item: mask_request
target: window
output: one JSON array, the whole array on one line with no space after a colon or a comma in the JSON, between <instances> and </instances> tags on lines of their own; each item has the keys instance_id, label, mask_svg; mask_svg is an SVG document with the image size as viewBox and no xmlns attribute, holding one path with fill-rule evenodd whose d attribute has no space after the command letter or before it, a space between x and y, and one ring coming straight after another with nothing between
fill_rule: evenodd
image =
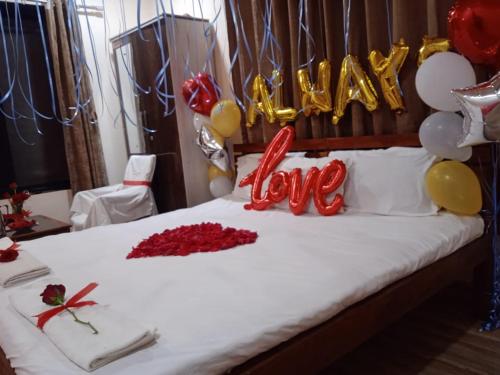
<instances>
[{"instance_id":1,"label":"window","mask_svg":"<svg viewBox=\"0 0 500 375\"><path fill-rule=\"evenodd\" d=\"M19 12L22 22L23 34L15 31L15 4L4 2L0 6L0 13L3 22L6 47L0 38L0 98L8 91L9 85L5 56L7 56L12 78L15 74L16 79L11 98L0 105L0 193L6 191L9 183L15 180L22 189L28 189L32 192L40 192L52 190L65 189L69 187L69 180L64 147L63 126L54 119L48 120L38 116L33 117L28 82L31 86L33 107L41 113L53 117L52 104L58 110L58 102L52 103L48 75L46 69L41 33L37 18L35 5L19 5ZM26 46L26 54L29 62L27 71L25 64L26 60L23 49L23 39ZM43 135L37 134L37 127L42 131Z\"/></svg>"}]
</instances>

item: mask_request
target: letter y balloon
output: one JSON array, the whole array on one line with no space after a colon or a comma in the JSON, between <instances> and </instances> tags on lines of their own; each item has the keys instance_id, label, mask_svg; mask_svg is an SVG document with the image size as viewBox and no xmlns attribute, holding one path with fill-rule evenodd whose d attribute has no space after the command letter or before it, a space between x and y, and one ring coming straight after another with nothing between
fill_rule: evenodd
<instances>
[{"instance_id":1,"label":"letter y balloon","mask_svg":"<svg viewBox=\"0 0 500 375\"><path fill-rule=\"evenodd\" d=\"M251 203L245 205L245 209L264 210L282 201L288 197L290 210L296 215L302 214L313 196L316 209L322 215L329 216L338 213L343 205L343 195L336 193L331 202L327 202L329 196L337 190L345 180L347 173L346 165L341 160L332 160L321 170L313 166L306 174L305 180L302 182L302 170L298 167L290 172L274 170L285 157L292 145L295 134L294 127L286 126L275 136L268 146L259 164L258 168L243 178L238 186L243 187L252 184L251 197ZM262 193L264 180L271 175L269 186Z\"/></svg>"}]
</instances>

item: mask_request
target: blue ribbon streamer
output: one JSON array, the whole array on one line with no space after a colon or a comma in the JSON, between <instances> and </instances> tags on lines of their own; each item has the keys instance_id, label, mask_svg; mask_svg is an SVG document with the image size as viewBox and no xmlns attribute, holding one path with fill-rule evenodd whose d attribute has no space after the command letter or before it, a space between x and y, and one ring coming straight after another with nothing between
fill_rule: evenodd
<instances>
[{"instance_id":1,"label":"blue ribbon streamer","mask_svg":"<svg viewBox=\"0 0 500 375\"><path fill-rule=\"evenodd\" d=\"M137 9L136 13L137 19L137 30L141 40L147 42L145 41L149 41L145 38L141 28L141 0L137 0Z\"/></svg>"},{"instance_id":2,"label":"blue ribbon streamer","mask_svg":"<svg viewBox=\"0 0 500 375\"><path fill-rule=\"evenodd\" d=\"M15 6L16 34L18 34L18 27L20 32L21 37L20 37L23 55L24 55L24 65L26 74L28 90L29 99L26 95L23 88L19 76L19 88L22 96L29 108L31 109L32 117L26 119L34 120L33 121L36 130L39 135L43 135L43 133L40 129L38 125L37 115L42 118L50 120L52 118L43 114L35 108L33 97L33 93L31 83L31 77L28 57L27 52L21 15L19 7L19 4L16 0ZM18 60L18 38L17 40L18 35L16 35L16 54ZM44 30L39 30L42 32Z\"/></svg>"},{"instance_id":3,"label":"blue ribbon streamer","mask_svg":"<svg viewBox=\"0 0 500 375\"><path fill-rule=\"evenodd\" d=\"M5 30L3 22L3 17L0 17L0 30L2 38L4 53L5 66L7 73L8 87L7 92L0 99L0 105L7 101L11 97L16 79L12 79L12 76L10 66L10 62L7 43L5 36Z\"/></svg>"},{"instance_id":4,"label":"blue ribbon streamer","mask_svg":"<svg viewBox=\"0 0 500 375\"><path fill-rule=\"evenodd\" d=\"M387 27L389 43L389 47L391 47L393 42L392 41L392 18L390 13L390 9L389 0L386 0L386 11L387 23Z\"/></svg>"},{"instance_id":5,"label":"blue ribbon streamer","mask_svg":"<svg viewBox=\"0 0 500 375\"><path fill-rule=\"evenodd\" d=\"M303 21L304 15L304 9L305 5L304 0L300 0L298 5L299 21L298 35L297 50L297 63L299 69L303 68L307 66L309 70L310 74L312 74L312 64L316 57L315 51L312 56L303 64L300 63L301 40L302 30L305 34L306 44L308 40L311 44L314 51L316 50L316 46L315 41L309 29L309 25Z\"/></svg>"},{"instance_id":6,"label":"blue ribbon streamer","mask_svg":"<svg viewBox=\"0 0 500 375\"><path fill-rule=\"evenodd\" d=\"M344 41L345 55L347 55L349 51L349 44L350 22L350 16L351 4L351 0L343 0L343 19L344 37Z\"/></svg>"},{"instance_id":7,"label":"blue ribbon streamer","mask_svg":"<svg viewBox=\"0 0 500 375\"><path fill-rule=\"evenodd\" d=\"M493 272L492 289L490 299L490 310L487 319L482 325L481 330L486 331L491 331L500 328L500 240L498 232L498 228L500 212L500 206L498 202L498 176L499 168L500 148L498 143L493 143L491 146L491 153L493 173L492 180L492 217L491 221L492 233Z\"/></svg>"}]
</instances>

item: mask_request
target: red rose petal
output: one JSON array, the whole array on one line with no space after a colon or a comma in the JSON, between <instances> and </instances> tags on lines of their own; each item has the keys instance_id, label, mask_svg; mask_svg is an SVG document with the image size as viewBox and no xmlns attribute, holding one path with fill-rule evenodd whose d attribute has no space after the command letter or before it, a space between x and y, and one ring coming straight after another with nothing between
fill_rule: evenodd
<instances>
[{"instance_id":1,"label":"red rose petal","mask_svg":"<svg viewBox=\"0 0 500 375\"><path fill-rule=\"evenodd\" d=\"M224 229L220 223L202 223L186 226L182 226L172 229L167 229L162 234L156 233L142 241L127 255L127 259L144 257L177 255L178 256L186 256L192 253L201 252L213 252L228 249L240 245L254 243L258 237L257 233L247 230L240 230L229 227Z\"/></svg>"}]
</instances>

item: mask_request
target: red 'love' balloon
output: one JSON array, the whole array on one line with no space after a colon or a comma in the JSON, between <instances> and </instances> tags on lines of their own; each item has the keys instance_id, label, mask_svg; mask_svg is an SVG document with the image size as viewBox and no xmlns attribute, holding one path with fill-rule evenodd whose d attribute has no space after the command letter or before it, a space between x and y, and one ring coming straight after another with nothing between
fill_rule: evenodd
<instances>
[{"instance_id":1,"label":"red 'love' balloon","mask_svg":"<svg viewBox=\"0 0 500 375\"><path fill-rule=\"evenodd\" d=\"M500 1L496 0L457 0L450 10L448 16L448 33L449 37L456 49L474 63L489 65L500 70L500 28L498 25L500 18Z\"/></svg>"},{"instance_id":2,"label":"red 'love' balloon","mask_svg":"<svg viewBox=\"0 0 500 375\"><path fill-rule=\"evenodd\" d=\"M185 81L182 86L182 93L186 102L191 109L196 112L210 117L210 113L214 105L218 102L219 96L214 84L215 82L212 76L206 73L199 73L193 78Z\"/></svg>"},{"instance_id":3,"label":"red 'love' balloon","mask_svg":"<svg viewBox=\"0 0 500 375\"><path fill-rule=\"evenodd\" d=\"M251 196L251 203L245 205L245 209L264 210L277 203L289 196L289 207L293 214L302 215L313 194L315 207L321 215L327 216L336 214L343 205L343 198L341 194L336 194L330 203L326 202L327 196L337 190L345 179L347 172L344 162L337 160L331 160L321 171L316 167L312 167L307 173L303 182L302 179L302 171L299 167L294 169L289 173L282 171L273 171L283 159L291 146L295 133L293 127L287 126L282 129L273 139L266 149L257 169L250 173L241 180L239 186L252 185ZM268 188L263 194L262 190L263 183L267 176L271 176Z\"/></svg>"}]
</instances>

